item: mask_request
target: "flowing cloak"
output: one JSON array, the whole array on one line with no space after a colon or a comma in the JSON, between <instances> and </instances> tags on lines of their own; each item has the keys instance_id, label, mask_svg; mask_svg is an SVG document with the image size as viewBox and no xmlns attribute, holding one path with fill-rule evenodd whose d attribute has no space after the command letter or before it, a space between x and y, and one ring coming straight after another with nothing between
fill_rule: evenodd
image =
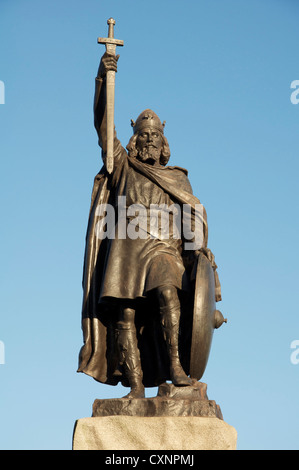
<instances>
[{"instance_id":1,"label":"flowing cloak","mask_svg":"<svg viewBox=\"0 0 299 470\"><path fill-rule=\"evenodd\" d=\"M108 175L104 167L95 178L91 199L91 204L87 230L83 274L83 288L82 327L84 344L80 350L78 372L82 372L105 384L116 385L120 382L125 386L129 386L126 378L119 367L115 331L118 310L120 306L119 299L109 298L107 302L101 302L101 295L109 251L109 239L99 237L97 224L99 220L98 209L101 205L109 204L114 207L118 196L123 194L129 173L133 171L141 174L168 194L171 200L181 205L189 205L193 216L198 215L196 208L201 203L192 193L186 170L176 167L156 167L142 163L134 158L129 157L115 136L115 153L117 165L112 175ZM156 386L170 379L169 360L165 342L160 324L159 311L155 299L150 296L136 299L136 313L135 317L137 335L143 373L143 382L146 387ZM194 283L191 275L196 271L189 266L186 270L190 282L188 292L180 291L181 309L180 342L179 346L181 363L186 373L189 374L194 296ZM207 247L208 232L206 214L204 208L202 213L203 247ZM221 300L220 286L217 273L215 268L215 283L216 301ZM104 136L106 131L98 131L100 147L105 148ZM101 124L106 121L101 115ZM185 259L184 252L181 259Z\"/></svg>"},{"instance_id":2,"label":"flowing cloak","mask_svg":"<svg viewBox=\"0 0 299 470\"><path fill-rule=\"evenodd\" d=\"M92 194L91 206L86 237L86 244L83 277L83 291L82 324L84 344L80 352L78 372L83 372L100 382L115 386L120 380L124 386L128 385L124 376L114 374L118 367L118 357L114 331L118 304L112 301L105 303L99 301L105 268L107 251L109 240L98 238L96 227L98 222L97 209L100 204L114 203L116 195L125 184L128 171L132 169L141 173L159 186L180 204L187 204L191 206L191 212L195 212L195 206L200 204L199 200L189 192L179 186L177 180L178 171L185 171L176 167L155 168L128 157L124 149L123 164L118 166L112 177L107 174L104 167L95 179ZM156 386L170 379L169 368L169 360L159 321L158 309L153 299L141 299L137 302L136 317L136 327L143 371L143 382L146 387ZM182 308L180 338L180 354L182 364L187 374L189 373L190 353L194 291L190 270L191 289L188 293L180 292ZM207 228L206 215L204 211L203 225L204 233L204 246L207 246ZM215 276L217 296L216 300L220 300L220 287L217 276Z\"/></svg>"}]
</instances>

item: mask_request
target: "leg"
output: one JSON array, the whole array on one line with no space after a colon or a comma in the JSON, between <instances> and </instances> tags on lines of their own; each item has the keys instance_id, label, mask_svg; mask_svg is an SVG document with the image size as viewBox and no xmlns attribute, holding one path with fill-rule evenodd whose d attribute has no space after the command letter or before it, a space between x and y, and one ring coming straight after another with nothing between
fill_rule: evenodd
<instances>
[{"instance_id":1,"label":"leg","mask_svg":"<svg viewBox=\"0 0 299 470\"><path fill-rule=\"evenodd\" d=\"M174 286L164 286L166 287L161 287L157 290L161 316L161 321L170 361L170 369L171 379L174 385L183 386L192 384L192 380L186 375L181 365L179 357L179 326L181 309L179 300L177 290Z\"/></svg>"},{"instance_id":2,"label":"leg","mask_svg":"<svg viewBox=\"0 0 299 470\"><path fill-rule=\"evenodd\" d=\"M144 398L144 387L142 381L142 371L141 367L140 354L137 343L137 338L135 324L135 310L130 308L125 308L121 310L117 324L116 333L117 331L117 342L119 350L120 360L121 365L124 367L125 373L132 391L124 398Z\"/></svg>"}]
</instances>

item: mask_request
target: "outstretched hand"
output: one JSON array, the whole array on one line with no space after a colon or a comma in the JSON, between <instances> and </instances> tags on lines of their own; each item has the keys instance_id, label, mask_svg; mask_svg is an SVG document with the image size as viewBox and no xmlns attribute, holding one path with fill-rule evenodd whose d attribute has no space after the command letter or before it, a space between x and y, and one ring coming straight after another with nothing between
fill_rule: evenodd
<instances>
[{"instance_id":1,"label":"outstretched hand","mask_svg":"<svg viewBox=\"0 0 299 470\"><path fill-rule=\"evenodd\" d=\"M103 78L105 77L108 71L112 71L117 72L117 63L120 56L118 55L116 56L112 54L105 52L106 53L102 56L98 71L98 77Z\"/></svg>"}]
</instances>

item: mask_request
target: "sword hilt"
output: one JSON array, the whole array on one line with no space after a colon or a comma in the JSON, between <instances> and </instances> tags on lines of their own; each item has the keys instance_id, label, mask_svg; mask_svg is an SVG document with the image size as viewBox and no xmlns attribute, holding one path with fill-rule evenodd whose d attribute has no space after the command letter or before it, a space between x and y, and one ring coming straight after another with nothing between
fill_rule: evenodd
<instances>
[{"instance_id":1,"label":"sword hilt","mask_svg":"<svg viewBox=\"0 0 299 470\"><path fill-rule=\"evenodd\" d=\"M110 38L114 39L114 27L116 23L114 19L112 18L110 18L107 20L108 28L109 26L108 31L108 38Z\"/></svg>"},{"instance_id":2,"label":"sword hilt","mask_svg":"<svg viewBox=\"0 0 299 470\"><path fill-rule=\"evenodd\" d=\"M113 51L115 52L115 47L117 46L121 46L125 45L123 40L114 39L114 27L116 23L114 19L110 17L107 21L108 27L108 38L104 38L100 37L98 39L98 43L101 44L105 44L107 49L110 51L108 52L112 51L112 49L108 47L113 45Z\"/></svg>"}]
</instances>

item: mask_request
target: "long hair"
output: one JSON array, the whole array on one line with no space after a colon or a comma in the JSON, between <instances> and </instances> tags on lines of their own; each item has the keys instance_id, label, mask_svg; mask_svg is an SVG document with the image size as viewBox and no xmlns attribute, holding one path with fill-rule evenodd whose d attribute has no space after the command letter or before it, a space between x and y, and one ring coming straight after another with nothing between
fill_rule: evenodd
<instances>
[{"instance_id":1,"label":"long hair","mask_svg":"<svg viewBox=\"0 0 299 470\"><path fill-rule=\"evenodd\" d=\"M168 142L165 136L163 134L162 136L162 147L160 159L160 163L161 165L166 166L169 160L170 156L170 150ZM138 135L139 134L134 134L131 138L126 148L128 151L128 155L131 157L136 158L138 154L138 151L136 147L136 143Z\"/></svg>"}]
</instances>

